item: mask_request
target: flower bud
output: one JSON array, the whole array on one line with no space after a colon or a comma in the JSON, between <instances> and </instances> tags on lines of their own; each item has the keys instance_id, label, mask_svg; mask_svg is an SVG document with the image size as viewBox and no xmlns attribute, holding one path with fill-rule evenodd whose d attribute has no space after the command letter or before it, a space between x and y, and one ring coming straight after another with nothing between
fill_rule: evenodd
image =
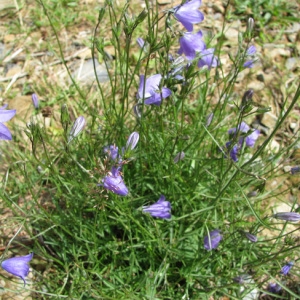
<instances>
[{"instance_id":1,"label":"flower bud","mask_svg":"<svg viewBox=\"0 0 300 300\"><path fill-rule=\"evenodd\" d=\"M34 92L31 97L32 97L32 101L35 108L36 109L40 108L39 107L39 102L38 97Z\"/></svg>"},{"instance_id":2,"label":"flower bud","mask_svg":"<svg viewBox=\"0 0 300 300\"><path fill-rule=\"evenodd\" d=\"M254 19L250 17L247 22L247 31L248 33L252 33L252 32L254 28L254 23L255 25L254 20Z\"/></svg>"},{"instance_id":3,"label":"flower bud","mask_svg":"<svg viewBox=\"0 0 300 300\"><path fill-rule=\"evenodd\" d=\"M84 117L83 116L79 116L75 121L70 131L68 138L68 143L69 143L77 136L78 136L81 131L82 131L86 124L86 121Z\"/></svg>"},{"instance_id":4,"label":"flower bud","mask_svg":"<svg viewBox=\"0 0 300 300\"><path fill-rule=\"evenodd\" d=\"M138 132L135 132L131 133L127 141L126 146L126 150L133 150L136 146L139 140L139 134Z\"/></svg>"}]
</instances>

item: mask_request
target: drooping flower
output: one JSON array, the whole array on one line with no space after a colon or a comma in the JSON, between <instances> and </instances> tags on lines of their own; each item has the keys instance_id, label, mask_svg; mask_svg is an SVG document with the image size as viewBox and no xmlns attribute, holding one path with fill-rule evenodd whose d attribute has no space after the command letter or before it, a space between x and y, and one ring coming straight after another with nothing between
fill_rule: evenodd
<instances>
[{"instance_id":1,"label":"drooping flower","mask_svg":"<svg viewBox=\"0 0 300 300\"><path fill-rule=\"evenodd\" d=\"M300 172L300 167L298 166L294 166L296 167L292 167L290 171L292 175L296 175L295 174Z\"/></svg>"},{"instance_id":2,"label":"drooping flower","mask_svg":"<svg viewBox=\"0 0 300 300\"><path fill-rule=\"evenodd\" d=\"M125 150L133 150L136 146L139 140L139 133L137 132L132 132L128 138L126 145Z\"/></svg>"},{"instance_id":3,"label":"drooping flower","mask_svg":"<svg viewBox=\"0 0 300 300\"><path fill-rule=\"evenodd\" d=\"M200 31L196 33L188 32L184 33L184 34L179 40L180 45L180 49L178 50L178 54L185 54L187 60L193 60L196 56L196 54L201 52L206 49L206 45L202 39L203 35L201 29Z\"/></svg>"},{"instance_id":4,"label":"drooping flower","mask_svg":"<svg viewBox=\"0 0 300 300\"><path fill-rule=\"evenodd\" d=\"M170 202L165 200L165 196L163 195L161 195L158 201L152 205L143 207L143 212L150 213L151 215L151 216L160 218L165 219L170 219L171 217L171 206Z\"/></svg>"},{"instance_id":5,"label":"drooping flower","mask_svg":"<svg viewBox=\"0 0 300 300\"><path fill-rule=\"evenodd\" d=\"M103 180L102 179L103 185L103 187L109 190L118 195L125 196L128 194L128 190L125 184L121 175L120 174L119 168L115 167L113 167L111 171L112 172L109 172L107 176L105 176ZM102 184L98 184L98 186L101 186Z\"/></svg>"},{"instance_id":6,"label":"drooping flower","mask_svg":"<svg viewBox=\"0 0 300 300\"><path fill-rule=\"evenodd\" d=\"M286 221L292 222L296 222L300 221L300 214L296 212L281 212L274 214L274 218Z\"/></svg>"},{"instance_id":7,"label":"drooping flower","mask_svg":"<svg viewBox=\"0 0 300 300\"><path fill-rule=\"evenodd\" d=\"M82 131L86 124L86 121L84 117L83 116L79 116L75 121L72 127L68 136L68 143L70 143L74 138L78 136L81 131Z\"/></svg>"},{"instance_id":8,"label":"drooping flower","mask_svg":"<svg viewBox=\"0 0 300 300\"><path fill-rule=\"evenodd\" d=\"M244 233L248 240L254 243L258 242L257 241L257 237L254 235L248 232L244 232Z\"/></svg>"},{"instance_id":9,"label":"drooping flower","mask_svg":"<svg viewBox=\"0 0 300 300\"><path fill-rule=\"evenodd\" d=\"M209 251L217 248L219 244L222 239L222 235L221 235L219 230L216 229L216 230L211 231L208 236L205 236L204 241L204 248Z\"/></svg>"},{"instance_id":10,"label":"drooping flower","mask_svg":"<svg viewBox=\"0 0 300 300\"><path fill-rule=\"evenodd\" d=\"M161 103L162 99L166 98L171 95L171 90L167 88L163 87L159 90L159 85L162 78L161 74L157 74L152 76L145 80L144 75L140 75L140 82L138 90L138 98L140 99L144 99L144 103L148 105L152 105L151 104L159 106Z\"/></svg>"},{"instance_id":11,"label":"drooping flower","mask_svg":"<svg viewBox=\"0 0 300 300\"><path fill-rule=\"evenodd\" d=\"M176 164L180 161L184 159L185 155L186 154L182 151L180 152L176 155L174 159L174 163Z\"/></svg>"},{"instance_id":12,"label":"drooping flower","mask_svg":"<svg viewBox=\"0 0 300 300\"><path fill-rule=\"evenodd\" d=\"M260 135L260 131L257 129L253 131L249 134L248 133L251 129L250 128L245 122L241 122L238 127L235 127L228 130L228 133L231 137L231 139L234 139L237 134L237 132L240 132L248 134L247 137L241 136L239 139L237 144L232 147L231 144L233 143L230 141L226 143L226 148L229 149L231 148L230 153L230 157L231 157L233 161L237 162L238 160L238 156L239 150L242 148L244 141L247 147L254 147L255 143Z\"/></svg>"},{"instance_id":13,"label":"drooping flower","mask_svg":"<svg viewBox=\"0 0 300 300\"><path fill-rule=\"evenodd\" d=\"M287 264L283 266L280 273L286 276L286 274L287 276L290 270L294 264L294 262L288 262Z\"/></svg>"},{"instance_id":14,"label":"drooping flower","mask_svg":"<svg viewBox=\"0 0 300 300\"><path fill-rule=\"evenodd\" d=\"M218 64L218 60L216 56L214 54L215 49L213 48L208 48L210 49L205 49L200 53L201 55L201 57L198 62L198 67L200 68L206 66L210 69L213 67L216 67Z\"/></svg>"},{"instance_id":15,"label":"drooping flower","mask_svg":"<svg viewBox=\"0 0 300 300\"><path fill-rule=\"evenodd\" d=\"M10 258L6 260L4 260L1 264L1 266L4 270L13 275L21 278L24 282L24 287L26 283L25 278L28 275L29 271L29 267L28 263L33 257L33 253L29 253L31 254L24 256Z\"/></svg>"},{"instance_id":16,"label":"drooping flower","mask_svg":"<svg viewBox=\"0 0 300 300\"><path fill-rule=\"evenodd\" d=\"M107 154L108 157L112 160L116 160L118 157L118 147L115 145L111 145L109 146L105 146L103 150L105 154Z\"/></svg>"},{"instance_id":17,"label":"drooping flower","mask_svg":"<svg viewBox=\"0 0 300 300\"><path fill-rule=\"evenodd\" d=\"M8 106L6 105L5 105L0 108L0 140L12 140L12 137L10 132L8 128L3 124L1 123L9 121L16 113L16 110L6 110L4 109Z\"/></svg>"},{"instance_id":18,"label":"drooping flower","mask_svg":"<svg viewBox=\"0 0 300 300\"><path fill-rule=\"evenodd\" d=\"M247 49L246 53L246 57L250 57L251 59L245 62L243 65L245 68L252 68L254 64L254 59L256 52L256 47L253 45L252 45Z\"/></svg>"},{"instance_id":19,"label":"drooping flower","mask_svg":"<svg viewBox=\"0 0 300 300\"><path fill-rule=\"evenodd\" d=\"M276 283L269 283L267 290L272 293L276 294L280 292L282 288L281 287L281 286Z\"/></svg>"},{"instance_id":20,"label":"drooping flower","mask_svg":"<svg viewBox=\"0 0 300 300\"><path fill-rule=\"evenodd\" d=\"M39 102L37 94L33 93L31 97L32 97L32 102L36 110L37 109L39 108Z\"/></svg>"},{"instance_id":21,"label":"drooping flower","mask_svg":"<svg viewBox=\"0 0 300 300\"><path fill-rule=\"evenodd\" d=\"M234 145L231 149L231 142L227 142L226 144L226 148L229 149L230 149L229 156L230 154L231 159L235 162L239 161L238 160L239 146L241 145Z\"/></svg>"},{"instance_id":22,"label":"drooping flower","mask_svg":"<svg viewBox=\"0 0 300 300\"><path fill-rule=\"evenodd\" d=\"M178 21L182 23L182 24L187 30L188 31L193 31L193 24L201 23L204 19L204 15L198 10L201 5L202 0L192 0L185 2L185 3L174 8L174 15Z\"/></svg>"}]
</instances>

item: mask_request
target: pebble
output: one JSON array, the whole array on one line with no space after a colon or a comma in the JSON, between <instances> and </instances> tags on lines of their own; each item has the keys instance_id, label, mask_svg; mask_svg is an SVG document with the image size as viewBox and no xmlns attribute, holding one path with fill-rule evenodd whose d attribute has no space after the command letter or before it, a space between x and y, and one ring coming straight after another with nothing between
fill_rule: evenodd
<instances>
[{"instance_id":1,"label":"pebble","mask_svg":"<svg viewBox=\"0 0 300 300\"><path fill-rule=\"evenodd\" d=\"M278 118L271 112L267 112L263 114L260 119L261 124L269 128L269 131L271 131L275 128Z\"/></svg>"},{"instance_id":2,"label":"pebble","mask_svg":"<svg viewBox=\"0 0 300 300\"><path fill-rule=\"evenodd\" d=\"M255 91L260 91L264 89L265 85L263 82L256 80L251 82L248 85L248 89L253 89Z\"/></svg>"},{"instance_id":3,"label":"pebble","mask_svg":"<svg viewBox=\"0 0 300 300\"><path fill-rule=\"evenodd\" d=\"M239 31L236 29L230 27L230 28L227 29L224 33L225 37L227 40L236 42L238 41L238 37Z\"/></svg>"},{"instance_id":4,"label":"pebble","mask_svg":"<svg viewBox=\"0 0 300 300\"><path fill-rule=\"evenodd\" d=\"M300 57L288 57L286 61L285 66L288 70L293 71L299 67L300 65Z\"/></svg>"}]
</instances>

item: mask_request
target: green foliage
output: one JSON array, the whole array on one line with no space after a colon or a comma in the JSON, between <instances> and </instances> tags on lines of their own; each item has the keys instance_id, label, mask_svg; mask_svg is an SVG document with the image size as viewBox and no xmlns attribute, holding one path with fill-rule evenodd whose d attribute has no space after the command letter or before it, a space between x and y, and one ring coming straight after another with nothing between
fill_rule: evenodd
<instances>
[{"instance_id":1,"label":"green foliage","mask_svg":"<svg viewBox=\"0 0 300 300\"><path fill-rule=\"evenodd\" d=\"M9 160L9 171L3 178L2 198L16 215L26 220L26 230L34 242L32 249L36 256L52 263L50 272L42 274L34 273L39 279L34 282L34 289L53 295L73 299L207 299L227 296L231 299L241 299L253 289L265 290L267 282L278 275L281 267L287 259L293 259L299 250L299 242L295 237L295 231L285 232L286 224L279 228L272 218L272 210L266 207L265 201L271 192L266 186L266 179L276 176L282 157L288 158L296 140L276 154L271 154L266 148L299 98L299 87L292 101L288 103L274 130L264 142L262 137L254 149L242 148L238 162L233 162L225 145L229 141L228 129L248 121L258 108L255 103L248 103L247 110L241 108L242 96L232 93L236 78L241 69L247 43L243 41L229 74L225 73L222 64L215 70L199 69L195 63L183 70L184 85L167 76L171 64L168 57L178 45L178 37L174 38L171 30L158 27L158 17L154 9L131 16L128 2L122 10L114 6L114 1L106 1L105 7L101 9L92 41L93 57L101 56L109 71L109 83L97 83L96 96L92 96L73 79L73 85L62 93L59 87L48 87L57 91L57 97L50 105L64 104L66 99L78 99L77 103L69 101L60 111L59 131L54 132L33 121L26 129L31 145L30 149L12 148ZM103 152L103 146L116 144L120 151L132 131L137 131L141 137L137 147L122 168L122 174L130 195L122 198L98 185L114 165ZM133 113L133 107L137 104L136 95L139 83L138 76L142 74L148 77L160 73L163 77L161 85L172 89L172 96L163 100L160 106L139 105L140 118ZM172 205L172 218L167 220L158 219L142 212L143 206L153 204L162 193ZM69 113L70 104L77 114L85 116L87 123L85 130L69 144L67 138L74 120ZM217 249L210 251L204 250L203 239L213 229L220 229L224 238ZM47 5L43 7L50 22L52 15L59 21L60 13L77 2L53 1L54 14ZM236 2L237 12L243 13L248 2L256 9L263 9L264 14L271 10L268 1L262 1L261 6L249 1L243 4ZM242 274L251 274L253 282L244 286L244 291L231 279ZM149 48L145 51L135 46L136 32L144 32ZM284 287L283 296L294 295L294 276ZM110 62L105 55L107 44L115 47L115 60ZM251 243L245 236L246 231L258 236L258 243ZM174 158L182 150L186 157L175 165ZM207 117L212 111L214 115L211 125L206 125ZM110 25L107 35L103 35L102 23ZM272 237L266 238L264 230L272 231ZM28 199L23 207L17 203L24 198ZM257 192L253 198L248 194L253 191ZM278 198L283 197L283 193L277 191ZM275 8L271 14L279 16ZM262 11L253 11L255 17ZM300 269L295 264L295 274ZM54 21L53 30L58 30ZM64 25L71 24L69 18Z\"/></svg>"}]
</instances>

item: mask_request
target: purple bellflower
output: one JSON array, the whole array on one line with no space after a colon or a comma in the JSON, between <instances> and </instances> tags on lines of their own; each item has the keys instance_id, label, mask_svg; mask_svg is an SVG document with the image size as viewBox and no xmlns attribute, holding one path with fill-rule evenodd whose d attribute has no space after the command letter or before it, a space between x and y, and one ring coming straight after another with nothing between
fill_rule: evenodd
<instances>
[{"instance_id":1,"label":"purple bellflower","mask_svg":"<svg viewBox=\"0 0 300 300\"><path fill-rule=\"evenodd\" d=\"M121 196L125 196L128 194L128 190L125 184L124 183L122 176L120 174L119 168L115 167L113 167L111 171L108 174L102 181L103 182L103 187L111 191L116 194ZM98 184L98 186L101 186L102 184Z\"/></svg>"},{"instance_id":2,"label":"purple bellflower","mask_svg":"<svg viewBox=\"0 0 300 300\"><path fill-rule=\"evenodd\" d=\"M83 116L79 116L75 121L72 127L68 136L68 143L70 143L73 139L79 135L79 134L84 128L86 124L86 121L84 117Z\"/></svg>"},{"instance_id":3,"label":"purple bellflower","mask_svg":"<svg viewBox=\"0 0 300 300\"><path fill-rule=\"evenodd\" d=\"M237 133L239 131L248 134L245 138L244 136L240 137L237 145L234 145L230 151L230 156L233 161L237 162L238 160L238 155L239 151L242 147L244 142L245 142L246 146L251 148L254 147L255 143L258 138L261 132L257 129L253 131L249 134L250 128L245 122L241 122L241 124L236 128L232 128L228 130L228 134L234 137ZM231 142L227 142L226 145L227 149L231 148Z\"/></svg>"},{"instance_id":4,"label":"purple bellflower","mask_svg":"<svg viewBox=\"0 0 300 300\"><path fill-rule=\"evenodd\" d=\"M230 149L229 156L230 154L231 159L235 162L239 161L238 160L238 156L239 150L240 150L239 145L234 145L231 149L231 142L227 142L226 144L226 148L229 149Z\"/></svg>"},{"instance_id":5,"label":"purple bellflower","mask_svg":"<svg viewBox=\"0 0 300 300\"><path fill-rule=\"evenodd\" d=\"M158 201L152 205L143 207L143 212L150 213L151 216L164 219L170 219L171 217L171 206L170 202L165 200L165 196L163 195L161 195Z\"/></svg>"},{"instance_id":6,"label":"purple bellflower","mask_svg":"<svg viewBox=\"0 0 300 300\"><path fill-rule=\"evenodd\" d=\"M222 235L221 235L219 230L214 230L208 233L210 234L204 238L204 248L209 251L217 248L219 244L222 239Z\"/></svg>"},{"instance_id":7,"label":"purple bellflower","mask_svg":"<svg viewBox=\"0 0 300 300\"><path fill-rule=\"evenodd\" d=\"M161 74L157 74L152 76L145 80L145 79L144 75L140 75L140 82L138 90L138 98L141 99L145 99L144 103L147 105L151 105L151 104L159 106L161 103L162 99L166 98L171 95L171 90L167 88L163 87L159 90L159 85L162 78Z\"/></svg>"},{"instance_id":8,"label":"purple bellflower","mask_svg":"<svg viewBox=\"0 0 300 300\"><path fill-rule=\"evenodd\" d=\"M274 214L274 218L286 221L292 222L296 222L300 221L300 214L296 212L281 212Z\"/></svg>"},{"instance_id":9,"label":"purple bellflower","mask_svg":"<svg viewBox=\"0 0 300 300\"><path fill-rule=\"evenodd\" d=\"M245 62L243 65L245 68L252 68L254 64L254 57L256 53L256 47L253 45L252 45L247 49L246 53L246 57L250 57L251 59Z\"/></svg>"},{"instance_id":10,"label":"purple bellflower","mask_svg":"<svg viewBox=\"0 0 300 300\"><path fill-rule=\"evenodd\" d=\"M185 27L187 31L193 31L193 24L201 23L204 19L204 15L197 9L201 6L201 0L192 0L190 1L186 1L185 3L174 8L174 15L177 20L182 23L183 26Z\"/></svg>"},{"instance_id":11,"label":"purple bellflower","mask_svg":"<svg viewBox=\"0 0 300 300\"><path fill-rule=\"evenodd\" d=\"M104 147L104 153L107 154L108 157L112 160L116 160L118 157L118 147L114 145L112 145Z\"/></svg>"},{"instance_id":12,"label":"purple bellflower","mask_svg":"<svg viewBox=\"0 0 300 300\"><path fill-rule=\"evenodd\" d=\"M286 274L287 276L290 270L294 264L294 262L288 262L287 264L283 266L280 273L286 276Z\"/></svg>"},{"instance_id":13,"label":"purple bellflower","mask_svg":"<svg viewBox=\"0 0 300 300\"><path fill-rule=\"evenodd\" d=\"M4 260L1 264L1 266L4 270L13 275L19 277L24 281L24 287L26 283L25 278L28 275L29 271L29 267L28 263L33 257L33 253L31 253L25 256L23 256L10 258L6 260Z\"/></svg>"},{"instance_id":14,"label":"purple bellflower","mask_svg":"<svg viewBox=\"0 0 300 300\"><path fill-rule=\"evenodd\" d=\"M37 94L33 93L31 97L32 97L32 102L36 110L37 109L39 108L39 102Z\"/></svg>"},{"instance_id":15,"label":"purple bellflower","mask_svg":"<svg viewBox=\"0 0 300 300\"><path fill-rule=\"evenodd\" d=\"M282 287L281 289L281 286L276 283L269 283L267 290L272 293L277 294L281 291Z\"/></svg>"},{"instance_id":16,"label":"purple bellflower","mask_svg":"<svg viewBox=\"0 0 300 300\"><path fill-rule=\"evenodd\" d=\"M210 69L213 67L217 67L218 63L218 59L217 58L214 54L215 49L213 48L208 48L210 49L205 49L200 53L201 55L201 57L198 62L198 67L200 68L206 66Z\"/></svg>"},{"instance_id":17,"label":"purple bellflower","mask_svg":"<svg viewBox=\"0 0 300 300\"><path fill-rule=\"evenodd\" d=\"M206 46L203 40L202 39L203 36L202 31L200 31L196 33L188 32L184 33L184 34L179 40L180 45L180 49L178 50L178 54L185 54L187 60L193 60L196 56L196 54L201 52L205 50Z\"/></svg>"},{"instance_id":18,"label":"purple bellflower","mask_svg":"<svg viewBox=\"0 0 300 300\"><path fill-rule=\"evenodd\" d=\"M3 123L8 121L13 117L15 116L16 112L16 110L6 110L4 109L8 106L6 105L5 105L0 108L0 140L12 140L12 138L11 134L9 130Z\"/></svg>"},{"instance_id":19,"label":"purple bellflower","mask_svg":"<svg viewBox=\"0 0 300 300\"><path fill-rule=\"evenodd\" d=\"M292 175L295 175L296 173L300 173L300 167L298 166L294 166L296 167L292 167L290 171Z\"/></svg>"}]
</instances>

